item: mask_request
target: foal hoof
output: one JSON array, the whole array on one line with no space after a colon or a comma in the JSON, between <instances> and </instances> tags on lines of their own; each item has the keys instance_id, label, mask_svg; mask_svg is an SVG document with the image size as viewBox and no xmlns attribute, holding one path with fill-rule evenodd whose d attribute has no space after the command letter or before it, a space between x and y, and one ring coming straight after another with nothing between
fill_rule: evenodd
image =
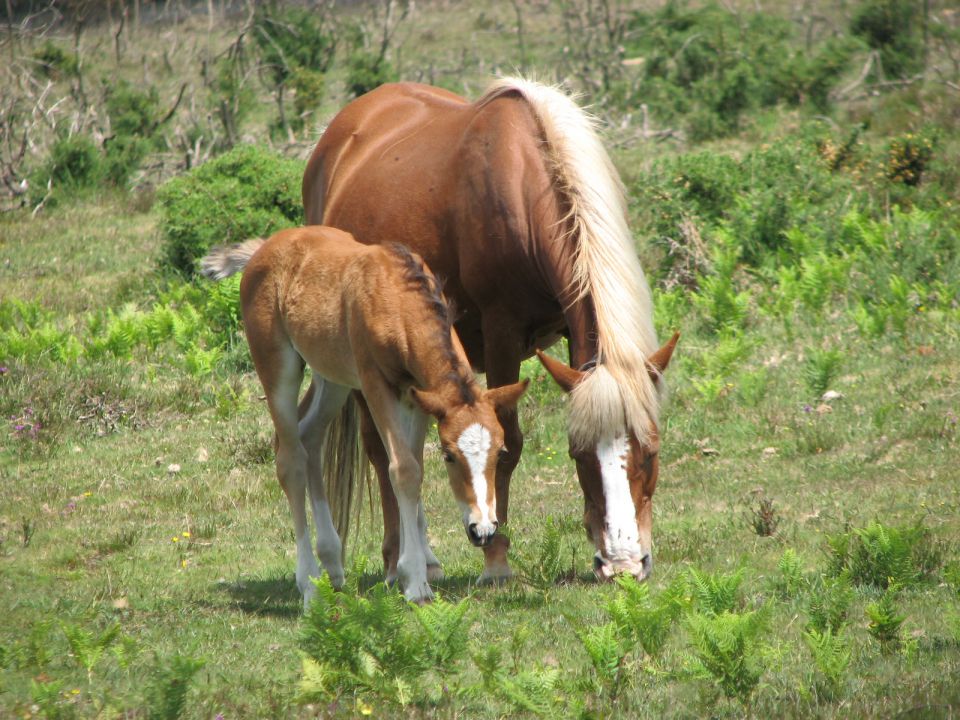
<instances>
[{"instance_id":1,"label":"foal hoof","mask_svg":"<svg viewBox=\"0 0 960 720\"><path fill-rule=\"evenodd\" d=\"M408 602L414 603L420 606L433 602L434 597L434 593L427 583L409 587L404 591L404 595Z\"/></svg>"},{"instance_id":2,"label":"foal hoof","mask_svg":"<svg viewBox=\"0 0 960 720\"><path fill-rule=\"evenodd\" d=\"M429 583L437 582L444 579L445 573L441 565L437 564L427 565L427 576Z\"/></svg>"}]
</instances>

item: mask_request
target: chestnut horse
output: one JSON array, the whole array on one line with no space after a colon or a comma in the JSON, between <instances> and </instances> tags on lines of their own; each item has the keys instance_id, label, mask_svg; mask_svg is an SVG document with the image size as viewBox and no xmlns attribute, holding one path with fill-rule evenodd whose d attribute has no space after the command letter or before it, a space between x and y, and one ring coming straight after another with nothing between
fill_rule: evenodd
<instances>
[{"instance_id":1,"label":"chestnut horse","mask_svg":"<svg viewBox=\"0 0 960 720\"><path fill-rule=\"evenodd\" d=\"M434 277L419 258L401 245L369 246L356 243L349 234L332 228L310 227L281 231L268 240L254 240L213 250L203 261L204 274L219 280L245 268L240 287L242 318L253 361L265 392L276 433L276 468L293 516L298 557L296 579L305 604L310 601L319 569L311 548L305 509L305 487L309 489L317 535L316 551L336 588L343 584L342 546L324 490L323 473L337 477L349 494L353 477L343 478L344 465L320 454L331 420L350 402L351 389L359 389L389 461L389 482L399 508L385 532L399 536L399 556L396 569L408 600L424 602L433 597L428 581L439 574L439 565L428 544L421 495L423 452L428 413L436 418L450 483L462 511L465 528L474 545L488 545L498 526L494 471L505 444L496 413L514 409L527 384L522 382L485 391L476 384ZM313 372L312 386L298 410L298 398L306 363ZM357 439L346 437L339 442L345 447Z\"/></svg>"},{"instance_id":2,"label":"chestnut horse","mask_svg":"<svg viewBox=\"0 0 960 720\"><path fill-rule=\"evenodd\" d=\"M566 335L572 368L541 353L540 360L569 395L569 444L585 499L584 525L596 548L594 570L601 579L623 571L645 579L652 568L652 498L658 477L658 411L662 389L661 376L669 362L678 336L659 349L653 324L651 295L628 228L623 187L590 117L560 90L522 79L500 79L474 104L444 89L409 83L385 85L348 104L329 124L307 165L302 189L307 221L343 227L365 244L390 236L418 251L445 282L445 291L460 313L455 325L474 369L485 372L489 388L517 382L521 361ZM498 414L505 431L507 453L495 470L499 522L507 522L510 477L520 458L522 439L515 408L505 406ZM484 580L510 576L506 537L500 534L485 550ZM384 560L389 564L396 555L397 537L384 537ZM382 478L382 450L370 441L366 445Z\"/></svg>"}]
</instances>

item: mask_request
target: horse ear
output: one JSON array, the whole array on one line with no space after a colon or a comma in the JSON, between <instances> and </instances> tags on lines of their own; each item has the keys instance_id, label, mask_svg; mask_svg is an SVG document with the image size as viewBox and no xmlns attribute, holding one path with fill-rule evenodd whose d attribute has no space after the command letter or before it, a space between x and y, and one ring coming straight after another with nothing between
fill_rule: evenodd
<instances>
[{"instance_id":1,"label":"horse ear","mask_svg":"<svg viewBox=\"0 0 960 720\"><path fill-rule=\"evenodd\" d=\"M526 390L529 383L529 379L524 379L517 383L490 389L485 391L485 395L494 405L497 409L513 409Z\"/></svg>"},{"instance_id":2,"label":"horse ear","mask_svg":"<svg viewBox=\"0 0 960 720\"><path fill-rule=\"evenodd\" d=\"M648 370L652 379L657 382L666 370L671 358L680 335L680 332L675 332L669 341L647 358Z\"/></svg>"},{"instance_id":3,"label":"horse ear","mask_svg":"<svg viewBox=\"0 0 960 720\"><path fill-rule=\"evenodd\" d=\"M541 363L557 383L564 391L569 393L582 379L585 374L568 366L562 362L548 355L547 355L537 348L536 353Z\"/></svg>"},{"instance_id":4,"label":"horse ear","mask_svg":"<svg viewBox=\"0 0 960 720\"><path fill-rule=\"evenodd\" d=\"M410 387L410 394L415 403L426 413L440 420L446 415L447 405L439 394L428 391L421 391L414 387Z\"/></svg>"}]
</instances>

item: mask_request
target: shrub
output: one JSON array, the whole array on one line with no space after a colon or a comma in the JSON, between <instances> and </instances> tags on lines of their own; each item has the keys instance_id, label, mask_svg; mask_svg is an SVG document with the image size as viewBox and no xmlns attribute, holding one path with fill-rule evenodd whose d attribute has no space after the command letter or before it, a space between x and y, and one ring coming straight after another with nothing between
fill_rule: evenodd
<instances>
[{"instance_id":1,"label":"shrub","mask_svg":"<svg viewBox=\"0 0 960 720\"><path fill-rule=\"evenodd\" d=\"M72 53L65 51L49 39L33 53L33 59L38 63L41 73L49 79L56 80L63 76L72 76L76 75L79 67L77 57Z\"/></svg>"},{"instance_id":2,"label":"shrub","mask_svg":"<svg viewBox=\"0 0 960 720\"><path fill-rule=\"evenodd\" d=\"M759 682L763 670L759 649L759 637L766 625L765 618L759 611L740 613L725 611L715 615L693 614L687 617L686 623L691 639L697 663L711 677L727 697L736 698L745 704Z\"/></svg>"},{"instance_id":3,"label":"shrub","mask_svg":"<svg viewBox=\"0 0 960 720\"><path fill-rule=\"evenodd\" d=\"M48 194L48 185L53 198L69 191L82 191L95 186L104 178L104 168L103 157L98 147L89 136L81 134L60 136L53 144L48 159L30 178L30 198L32 203L37 204Z\"/></svg>"},{"instance_id":4,"label":"shrub","mask_svg":"<svg viewBox=\"0 0 960 720\"><path fill-rule=\"evenodd\" d=\"M829 571L836 576L846 570L855 584L886 588L895 585L899 587L914 585L931 576L940 566L942 559L942 547L934 541L929 530L920 523L902 527L887 527L875 521L865 527L828 537Z\"/></svg>"},{"instance_id":5,"label":"shrub","mask_svg":"<svg viewBox=\"0 0 960 720\"><path fill-rule=\"evenodd\" d=\"M142 90L123 80L111 86L105 102L106 110L111 122L111 129L117 135L150 138L156 130L160 120L159 93L154 85Z\"/></svg>"},{"instance_id":6,"label":"shrub","mask_svg":"<svg viewBox=\"0 0 960 720\"><path fill-rule=\"evenodd\" d=\"M829 629L822 631L811 629L804 632L804 641L810 651L817 668L826 679L828 688L831 693L835 693L840 689L842 681L851 660L851 652L848 644L839 634Z\"/></svg>"},{"instance_id":7,"label":"shrub","mask_svg":"<svg viewBox=\"0 0 960 720\"><path fill-rule=\"evenodd\" d=\"M236 147L229 152L165 184L157 193L161 217L160 224L165 240L163 263L170 268L189 275L194 274L196 261L213 245L241 241L252 237L268 235L282 228L300 224L303 219L300 188L303 166L301 162L285 158L264 148L248 145Z\"/></svg>"},{"instance_id":8,"label":"shrub","mask_svg":"<svg viewBox=\"0 0 960 720\"><path fill-rule=\"evenodd\" d=\"M888 76L903 77L922 70L923 54L918 18L920 5L912 0L864 0L858 7L851 20L850 27L852 34L861 38L872 48L879 51L884 74Z\"/></svg>"},{"instance_id":9,"label":"shrub","mask_svg":"<svg viewBox=\"0 0 960 720\"><path fill-rule=\"evenodd\" d=\"M835 577L820 577L812 584L810 597L807 605L808 621L808 629L823 633L829 631L837 634L846 621L849 609L854 597L854 591L847 572Z\"/></svg>"},{"instance_id":10,"label":"shrub","mask_svg":"<svg viewBox=\"0 0 960 720\"><path fill-rule=\"evenodd\" d=\"M388 82L394 82L398 79L398 75L390 62L381 56L365 50L357 49L349 57L346 82L349 92L358 97Z\"/></svg>"}]
</instances>

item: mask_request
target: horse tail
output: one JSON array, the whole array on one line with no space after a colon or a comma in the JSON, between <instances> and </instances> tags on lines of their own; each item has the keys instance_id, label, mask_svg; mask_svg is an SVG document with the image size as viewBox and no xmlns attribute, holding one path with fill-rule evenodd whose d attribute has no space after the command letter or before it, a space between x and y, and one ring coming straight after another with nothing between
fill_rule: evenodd
<instances>
[{"instance_id":1,"label":"horse tail","mask_svg":"<svg viewBox=\"0 0 960 720\"><path fill-rule=\"evenodd\" d=\"M336 530L345 549L352 522L359 514L362 488L366 487L370 497L370 485L369 466L362 448L360 432L360 410L352 393L337 416L328 427L322 453L322 472L328 501Z\"/></svg>"},{"instance_id":2,"label":"horse tail","mask_svg":"<svg viewBox=\"0 0 960 720\"><path fill-rule=\"evenodd\" d=\"M201 261L201 275L213 280L222 280L234 274L243 270L256 251L266 242L266 238L253 238L237 244L219 246L211 249Z\"/></svg>"}]
</instances>

